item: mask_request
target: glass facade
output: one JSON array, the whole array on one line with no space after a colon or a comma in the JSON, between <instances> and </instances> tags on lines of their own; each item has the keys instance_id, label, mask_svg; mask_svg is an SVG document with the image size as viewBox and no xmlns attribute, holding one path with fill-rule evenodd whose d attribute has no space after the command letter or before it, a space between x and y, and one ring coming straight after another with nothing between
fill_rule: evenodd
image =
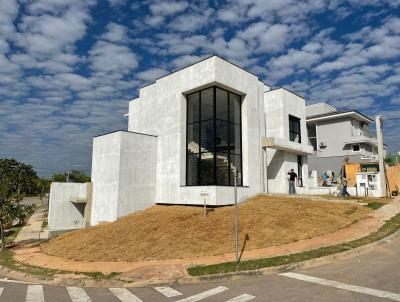
<instances>
[{"instance_id":1,"label":"glass facade","mask_svg":"<svg viewBox=\"0 0 400 302\"><path fill-rule=\"evenodd\" d=\"M212 87L191 94L187 96L187 142L186 185L190 186L203 185L211 185L234 186L234 174L237 173L238 178L237 183L238 187L242 185L242 157L241 134L241 96L217 87Z\"/></svg>"}]
</instances>

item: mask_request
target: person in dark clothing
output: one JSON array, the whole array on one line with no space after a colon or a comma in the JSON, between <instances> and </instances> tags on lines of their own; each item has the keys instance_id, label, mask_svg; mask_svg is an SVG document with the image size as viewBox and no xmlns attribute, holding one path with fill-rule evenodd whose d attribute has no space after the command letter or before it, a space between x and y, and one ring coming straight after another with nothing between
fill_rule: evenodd
<instances>
[{"instance_id":1,"label":"person in dark clothing","mask_svg":"<svg viewBox=\"0 0 400 302\"><path fill-rule=\"evenodd\" d=\"M289 194L296 194L295 185L295 180L296 182L297 175L294 171L294 169L292 169L288 172L289 178Z\"/></svg>"}]
</instances>

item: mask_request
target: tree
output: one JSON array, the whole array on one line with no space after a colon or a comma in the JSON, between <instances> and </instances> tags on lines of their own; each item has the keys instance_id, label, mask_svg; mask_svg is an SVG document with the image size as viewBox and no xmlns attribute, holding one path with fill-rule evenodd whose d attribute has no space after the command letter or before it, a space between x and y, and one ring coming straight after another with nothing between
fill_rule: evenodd
<instances>
[{"instance_id":1,"label":"tree","mask_svg":"<svg viewBox=\"0 0 400 302\"><path fill-rule=\"evenodd\" d=\"M91 181L90 177L86 175L82 172L77 170L72 170L72 171L61 173L54 174L52 178L52 181L57 182L69 182L82 183L89 182Z\"/></svg>"},{"instance_id":2,"label":"tree","mask_svg":"<svg viewBox=\"0 0 400 302\"><path fill-rule=\"evenodd\" d=\"M31 166L18 162L13 159L0 159L0 226L1 250L5 251L5 228L16 219L24 221L29 214L32 213L32 207L21 204L24 195L18 193L29 191L32 187L37 177Z\"/></svg>"},{"instance_id":3,"label":"tree","mask_svg":"<svg viewBox=\"0 0 400 302\"><path fill-rule=\"evenodd\" d=\"M23 194L27 194L34 193L37 187L37 181L38 177L32 166L21 162L19 162L14 159L0 159L0 179L2 175L7 175L7 177L10 181L12 193Z\"/></svg>"}]
</instances>

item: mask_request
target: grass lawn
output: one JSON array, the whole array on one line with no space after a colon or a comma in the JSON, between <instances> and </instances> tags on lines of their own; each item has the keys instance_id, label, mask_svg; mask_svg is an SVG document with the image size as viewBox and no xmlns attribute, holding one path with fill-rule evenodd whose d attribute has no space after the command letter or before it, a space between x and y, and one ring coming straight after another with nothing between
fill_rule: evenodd
<instances>
[{"instance_id":1,"label":"grass lawn","mask_svg":"<svg viewBox=\"0 0 400 302\"><path fill-rule=\"evenodd\" d=\"M97 226L64 234L42 245L42 249L46 253L74 260L95 261L135 261L157 259L186 258L201 256L218 255L234 251L233 221L234 213L234 207L230 206L210 209L205 219L202 207L186 206L167 206L157 205L146 210L126 216L115 222ZM337 231L368 215L372 210L361 205L334 203L318 200L259 195L239 205L239 238L241 242L247 237L246 250L268 247L309 238Z\"/></svg>"}]
</instances>

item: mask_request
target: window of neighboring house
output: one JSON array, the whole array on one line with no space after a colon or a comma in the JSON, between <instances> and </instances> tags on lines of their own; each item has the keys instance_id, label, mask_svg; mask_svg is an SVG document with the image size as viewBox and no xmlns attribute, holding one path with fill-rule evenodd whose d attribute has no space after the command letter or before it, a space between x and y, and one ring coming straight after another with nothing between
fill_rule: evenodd
<instances>
[{"instance_id":1,"label":"window of neighboring house","mask_svg":"<svg viewBox=\"0 0 400 302\"><path fill-rule=\"evenodd\" d=\"M290 141L294 142L301 143L300 123L300 119L291 115L289 115L289 137Z\"/></svg>"},{"instance_id":2,"label":"window of neighboring house","mask_svg":"<svg viewBox=\"0 0 400 302\"><path fill-rule=\"evenodd\" d=\"M242 186L242 158L241 135L241 96L217 87L212 87L191 94L187 96L187 142L186 185L190 186L203 185L217 185L234 186L234 174L237 173L238 177L237 185Z\"/></svg>"},{"instance_id":3,"label":"window of neighboring house","mask_svg":"<svg viewBox=\"0 0 400 302\"><path fill-rule=\"evenodd\" d=\"M318 150L317 145L317 137L316 124L310 124L312 125L307 125L307 131L309 142L310 145L313 146L314 151L316 151Z\"/></svg>"},{"instance_id":4,"label":"window of neighboring house","mask_svg":"<svg viewBox=\"0 0 400 302\"><path fill-rule=\"evenodd\" d=\"M356 144L352 145L352 151L355 152L359 152L360 150L360 145L359 144Z\"/></svg>"}]
</instances>

